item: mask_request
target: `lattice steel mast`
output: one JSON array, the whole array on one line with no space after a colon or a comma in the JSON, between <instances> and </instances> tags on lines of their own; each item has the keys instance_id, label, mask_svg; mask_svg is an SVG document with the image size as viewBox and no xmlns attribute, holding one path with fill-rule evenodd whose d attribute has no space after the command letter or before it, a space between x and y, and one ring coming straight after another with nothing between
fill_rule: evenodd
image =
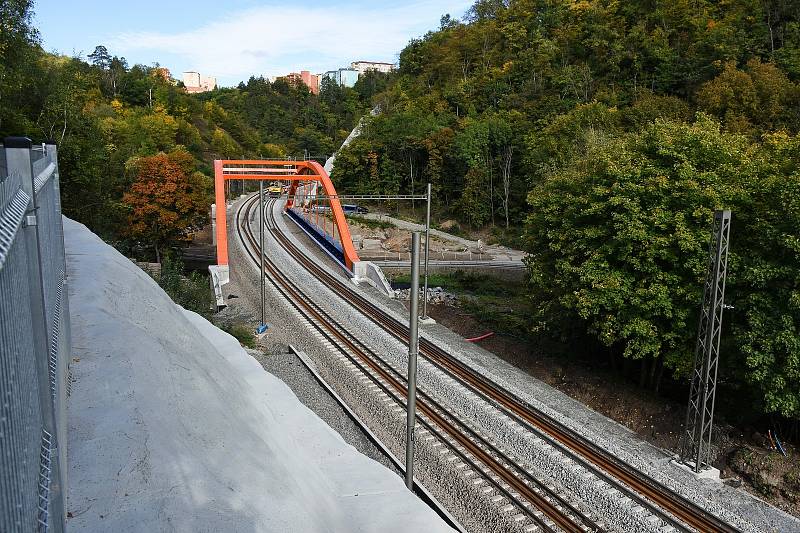
<instances>
[{"instance_id":1,"label":"lattice steel mast","mask_svg":"<svg viewBox=\"0 0 800 533\"><path fill-rule=\"evenodd\" d=\"M724 304L724 295L727 267L731 210L717 210L715 214L711 229L707 275L699 322L698 334L689 400L687 408L685 431L682 440L681 459L696 472L709 468L709 455L711 443L720 342Z\"/></svg>"}]
</instances>

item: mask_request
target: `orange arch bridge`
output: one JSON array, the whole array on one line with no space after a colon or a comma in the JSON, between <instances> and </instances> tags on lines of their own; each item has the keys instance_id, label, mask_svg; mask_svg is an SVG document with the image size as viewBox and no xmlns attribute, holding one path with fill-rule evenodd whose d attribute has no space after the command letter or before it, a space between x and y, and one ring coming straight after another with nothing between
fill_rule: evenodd
<instances>
[{"instance_id":1,"label":"orange arch bridge","mask_svg":"<svg viewBox=\"0 0 800 533\"><path fill-rule=\"evenodd\" d=\"M315 233L312 237L319 241L326 251L342 262L351 275L359 259L354 247L349 229L342 206L328 174L320 164L314 161L247 160L214 160L215 180L217 265L228 265L228 253L226 211L225 180L291 181L286 208L288 214L308 233ZM327 232L325 212L332 213L333 223L330 236ZM322 186L325 195L319 195L317 191L318 185ZM320 205L320 198L324 198L325 206ZM321 221L323 231L318 230Z\"/></svg>"}]
</instances>

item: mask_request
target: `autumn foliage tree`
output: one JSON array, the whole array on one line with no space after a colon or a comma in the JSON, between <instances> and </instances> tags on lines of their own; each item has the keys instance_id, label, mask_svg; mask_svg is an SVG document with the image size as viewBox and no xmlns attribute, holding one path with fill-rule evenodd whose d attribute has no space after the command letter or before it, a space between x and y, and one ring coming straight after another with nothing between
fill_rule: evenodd
<instances>
[{"instance_id":1,"label":"autumn foliage tree","mask_svg":"<svg viewBox=\"0 0 800 533\"><path fill-rule=\"evenodd\" d=\"M703 85L697 93L697 99L699 107L723 118L727 129L744 133L753 132L758 136L765 130L796 130L800 124L798 110L800 103L800 86L789 79L785 73L772 63L763 63L757 58L751 58L742 71L732 62L727 63L724 69L717 77Z\"/></svg>"},{"instance_id":2,"label":"autumn foliage tree","mask_svg":"<svg viewBox=\"0 0 800 533\"><path fill-rule=\"evenodd\" d=\"M193 172L194 162L191 155L186 151L179 149L168 154L160 153L153 156L139 158L131 163L136 177L129 190L123 195L123 203L129 208L127 236L153 246L157 261L160 262L162 250L185 239L188 232L197 227L203 222L207 210L210 185L210 179L198 172Z\"/></svg>"}]
</instances>

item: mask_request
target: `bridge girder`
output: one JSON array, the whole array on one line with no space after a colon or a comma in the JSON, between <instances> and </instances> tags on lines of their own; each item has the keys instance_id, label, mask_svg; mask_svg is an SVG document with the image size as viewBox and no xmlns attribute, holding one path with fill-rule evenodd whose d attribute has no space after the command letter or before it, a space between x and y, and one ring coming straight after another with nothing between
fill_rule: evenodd
<instances>
[{"instance_id":1,"label":"bridge girder","mask_svg":"<svg viewBox=\"0 0 800 533\"><path fill-rule=\"evenodd\" d=\"M329 203L341 246L346 266L352 273L359 258L354 248L350 231L339 199L330 177L321 165L315 161L255 160L214 160L215 180L217 265L228 265L228 254L225 185L227 180L288 180L292 182L286 207L291 209L293 195L299 182L313 181L322 185L325 195L329 197Z\"/></svg>"}]
</instances>

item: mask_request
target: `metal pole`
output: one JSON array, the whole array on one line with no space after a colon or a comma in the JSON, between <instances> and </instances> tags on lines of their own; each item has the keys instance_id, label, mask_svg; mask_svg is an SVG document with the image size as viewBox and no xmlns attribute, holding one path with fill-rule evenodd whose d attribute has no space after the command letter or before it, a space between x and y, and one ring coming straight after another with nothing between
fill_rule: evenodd
<instances>
[{"instance_id":1,"label":"metal pole","mask_svg":"<svg viewBox=\"0 0 800 533\"><path fill-rule=\"evenodd\" d=\"M425 238L424 267L424 280L423 303L423 313L422 315L423 319L428 318L427 308L428 302L428 276L429 254L430 226L431 196L431 183L427 183L427 206L426 215Z\"/></svg>"},{"instance_id":2,"label":"metal pole","mask_svg":"<svg viewBox=\"0 0 800 533\"><path fill-rule=\"evenodd\" d=\"M725 307L724 299L729 243L729 234L731 214L730 210L720 210L715 213L709 246L708 267L700 316L689 400L687 408L685 432L681 440L681 458L687 464L691 465L696 472L707 469L713 429L713 419L717 381L723 311Z\"/></svg>"},{"instance_id":3,"label":"metal pole","mask_svg":"<svg viewBox=\"0 0 800 533\"><path fill-rule=\"evenodd\" d=\"M406 465L405 477L407 489L413 490L414 433L416 410L416 383L417 371L418 337L419 258L420 246L420 236L419 232L412 232L412 261L411 276L409 336L408 369L407 418Z\"/></svg>"},{"instance_id":4,"label":"metal pole","mask_svg":"<svg viewBox=\"0 0 800 533\"><path fill-rule=\"evenodd\" d=\"M261 270L260 274L261 316L261 326L265 325L265 286L264 261L265 257L264 252L264 205L263 184L263 180L259 180L259 230L260 252L260 266Z\"/></svg>"}]
</instances>

